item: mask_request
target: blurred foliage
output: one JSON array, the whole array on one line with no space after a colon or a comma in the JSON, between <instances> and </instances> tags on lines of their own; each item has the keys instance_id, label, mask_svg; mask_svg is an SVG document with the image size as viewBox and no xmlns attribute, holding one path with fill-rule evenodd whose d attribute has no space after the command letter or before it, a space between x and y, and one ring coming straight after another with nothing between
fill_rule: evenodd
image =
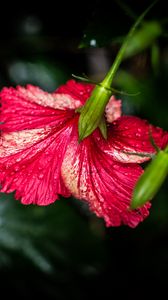
<instances>
[{"instance_id":1,"label":"blurred foliage","mask_svg":"<svg viewBox=\"0 0 168 300\"><path fill-rule=\"evenodd\" d=\"M13 195L0 194L0 263L1 293L4 292L6 297L12 293L21 299L25 299L42 296L48 299L85 299L90 296L97 297L113 297L116 290L119 297L124 291L124 297L129 296L133 286L136 290L136 300L144 297L143 284L152 280L152 288L154 292L160 286L162 292L167 284L168 258L168 182L166 181L153 201L150 216L134 230L123 226L119 228L106 228L102 220L97 218L88 211L87 205L74 199L63 199L47 207L24 206L14 199ZM56 9L53 3L41 3L40 6L30 5L20 6L15 2L10 4L6 1L7 6L0 20L1 45L0 50L0 86L31 83L37 85L46 90L52 91L71 77L72 73L81 75L84 73L96 80L101 79L112 63L123 38L134 21L134 18L146 8L150 1L116 1L93 1L89 4L80 2L74 3L56 3ZM143 43L138 47L140 51L135 51L135 45L123 62L114 80L114 87L129 93L141 92L136 96L122 96L124 113L131 114L147 119L155 125L168 130L167 103L168 93L167 89L168 81L168 53L166 33L167 27L165 2L160 0L148 15L134 38ZM159 30L150 31L153 23ZM85 47L79 50L80 43Z\"/></svg>"},{"instance_id":2,"label":"blurred foliage","mask_svg":"<svg viewBox=\"0 0 168 300\"><path fill-rule=\"evenodd\" d=\"M108 46L115 43L121 43L139 14L144 8L144 1L138 2L126 0L124 1L114 0L108 10L105 1L103 6L101 1L99 1L99 5L95 8L94 13L87 26L84 31L83 37L80 43L79 47L99 47ZM151 11L142 23L139 29L132 39L129 45L125 56L126 58L130 56L134 55L142 51L151 45L155 39L160 38L167 34L167 18L166 5L163 1L159 1ZM146 8L151 2L152 1L145 1Z\"/></svg>"}]
</instances>

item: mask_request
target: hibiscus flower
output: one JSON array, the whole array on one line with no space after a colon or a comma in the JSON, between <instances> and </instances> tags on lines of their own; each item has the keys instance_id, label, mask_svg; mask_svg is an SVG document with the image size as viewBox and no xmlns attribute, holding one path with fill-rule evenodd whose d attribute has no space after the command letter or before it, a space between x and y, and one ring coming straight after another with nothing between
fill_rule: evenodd
<instances>
[{"instance_id":1,"label":"hibiscus flower","mask_svg":"<svg viewBox=\"0 0 168 300\"><path fill-rule=\"evenodd\" d=\"M149 215L150 202L135 210L128 210L133 190L136 183L143 170L139 164L147 160L147 157L141 157L138 153L156 153L150 142L149 135L149 125L151 129L153 138L158 147L164 148L168 141L168 134L160 128L152 126L146 121L133 116L121 116L121 101L112 96L106 108L105 114L107 123L107 141L103 138L98 128L89 136L79 143L78 138L78 126L79 114L76 109L83 106L93 90L94 85L69 80L66 84L61 86L53 93L48 93L35 86L29 85L25 87L9 88L3 88L0 94L1 106L0 127L1 131L0 148L0 174L1 192L10 193L15 191L15 198L20 200L24 204L48 205L56 201L60 196L67 197L73 196L87 202L91 211L105 220L106 226L118 226L122 224L126 224L131 227L135 227L138 223Z\"/></svg>"}]
</instances>

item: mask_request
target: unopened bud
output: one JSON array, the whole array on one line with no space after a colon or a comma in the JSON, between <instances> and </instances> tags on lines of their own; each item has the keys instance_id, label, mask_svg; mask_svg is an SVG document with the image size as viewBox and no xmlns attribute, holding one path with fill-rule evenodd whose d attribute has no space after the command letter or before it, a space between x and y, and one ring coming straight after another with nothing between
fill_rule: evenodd
<instances>
[{"instance_id":1,"label":"unopened bud","mask_svg":"<svg viewBox=\"0 0 168 300\"><path fill-rule=\"evenodd\" d=\"M134 189L133 196L131 203L131 209L135 209L143 205L148 201L153 199L156 194L164 181L168 173L168 153L165 152L167 151L159 151L159 152L146 168L144 172L140 177Z\"/></svg>"}]
</instances>

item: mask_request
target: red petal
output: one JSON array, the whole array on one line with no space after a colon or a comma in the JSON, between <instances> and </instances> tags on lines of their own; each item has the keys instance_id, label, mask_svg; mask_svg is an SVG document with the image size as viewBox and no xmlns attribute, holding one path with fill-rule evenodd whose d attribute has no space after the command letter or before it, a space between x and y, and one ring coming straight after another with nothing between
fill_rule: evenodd
<instances>
[{"instance_id":1,"label":"red petal","mask_svg":"<svg viewBox=\"0 0 168 300\"><path fill-rule=\"evenodd\" d=\"M137 180L142 172L141 167L136 164L124 164L114 161L111 156L102 151L99 146L100 137L98 131L95 131L93 136L88 137L79 144L77 141L77 127L73 133L73 138L68 147L64 158L61 170L63 179L66 186L76 198L82 199L88 202L90 209L96 213L100 217L104 218L107 226L118 226L122 224L126 224L133 228L148 215L149 204L135 211L129 211L128 209L133 189Z\"/></svg>"},{"instance_id":2,"label":"red petal","mask_svg":"<svg viewBox=\"0 0 168 300\"><path fill-rule=\"evenodd\" d=\"M94 87L94 85L83 83L76 82L75 80L68 80L66 84L59 87L56 91L56 93L65 94L71 96L73 99L80 100L81 104L84 104L85 102L89 97Z\"/></svg>"},{"instance_id":3,"label":"red petal","mask_svg":"<svg viewBox=\"0 0 168 300\"><path fill-rule=\"evenodd\" d=\"M42 128L47 125L53 126L57 126L67 118L67 114L66 110L74 109L81 106L81 102L77 100L72 98L70 95L66 95L57 93L50 94L41 90L40 88L29 85L26 88L18 86L17 89L11 88L5 88L1 91L0 95L1 101L1 111L0 122L4 122L0 127L3 131L7 131L9 132L19 130L38 128ZM68 116L71 118L74 112Z\"/></svg>"},{"instance_id":4,"label":"red petal","mask_svg":"<svg viewBox=\"0 0 168 300\"><path fill-rule=\"evenodd\" d=\"M107 153L113 157L113 159L126 163L141 163L149 159L148 158L142 157L134 154L139 153L151 153L151 154L156 152L155 148L151 145L149 133L150 127L152 132L152 136L157 146L163 149L168 142L168 133L163 131L161 128L152 126L146 121L136 117L132 116L122 116L113 122L108 128L108 141L102 141L101 148ZM133 155L128 154L133 152Z\"/></svg>"},{"instance_id":5,"label":"red petal","mask_svg":"<svg viewBox=\"0 0 168 300\"><path fill-rule=\"evenodd\" d=\"M0 157L0 179L2 186L1 192L11 192L16 191L16 199L21 199L21 203L28 204L32 203L40 205L47 205L53 202L57 199L59 194L63 195L65 198L71 195L63 183L60 171L61 166L65 151L70 138L73 124L73 120L71 123L67 123L65 127L28 130L11 133L3 133L1 138Z\"/></svg>"}]
</instances>

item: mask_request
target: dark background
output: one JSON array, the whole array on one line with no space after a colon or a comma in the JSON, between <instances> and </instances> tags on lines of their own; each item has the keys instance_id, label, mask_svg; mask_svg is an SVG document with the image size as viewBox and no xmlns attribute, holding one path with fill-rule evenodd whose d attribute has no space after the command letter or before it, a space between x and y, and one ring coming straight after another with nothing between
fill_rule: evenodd
<instances>
[{"instance_id":1,"label":"dark background","mask_svg":"<svg viewBox=\"0 0 168 300\"><path fill-rule=\"evenodd\" d=\"M14 200L14 196L1 194L0 211L0 272L1 294L16 296L19 299L29 299L43 296L47 299L84 299L90 296L97 298L107 297L111 299L122 296L140 299L146 295L146 288L150 295L160 292L160 296L167 288L168 254L168 187L166 181L159 191L153 202L150 216L134 230L124 226L117 228L106 228L103 221L91 214L86 206L74 199L62 199L56 203L47 207L24 206ZM90 1L90 3L78 1L66 3L62 1L38 3L36 2L12 3L8 1L1 4L0 32L0 87L13 85L31 83L51 92L75 74L81 76L83 72L93 79L98 80L104 76L114 59L123 38L134 21L134 17L122 8L119 1ZM132 53L122 64L115 78L114 87L131 93L140 91L140 95L134 97L128 96L123 96L123 113L132 114L147 119L152 123L167 130L168 126L167 107L168 109L167 92L168 79L167 14L165 1L159 1L146 17L146 21L154 20L162 27L162 32L145 47L141 46L138 54ZM134 11L137 16L146 8L150 1L122 1Z\"/></svg>"}]
</instances>

